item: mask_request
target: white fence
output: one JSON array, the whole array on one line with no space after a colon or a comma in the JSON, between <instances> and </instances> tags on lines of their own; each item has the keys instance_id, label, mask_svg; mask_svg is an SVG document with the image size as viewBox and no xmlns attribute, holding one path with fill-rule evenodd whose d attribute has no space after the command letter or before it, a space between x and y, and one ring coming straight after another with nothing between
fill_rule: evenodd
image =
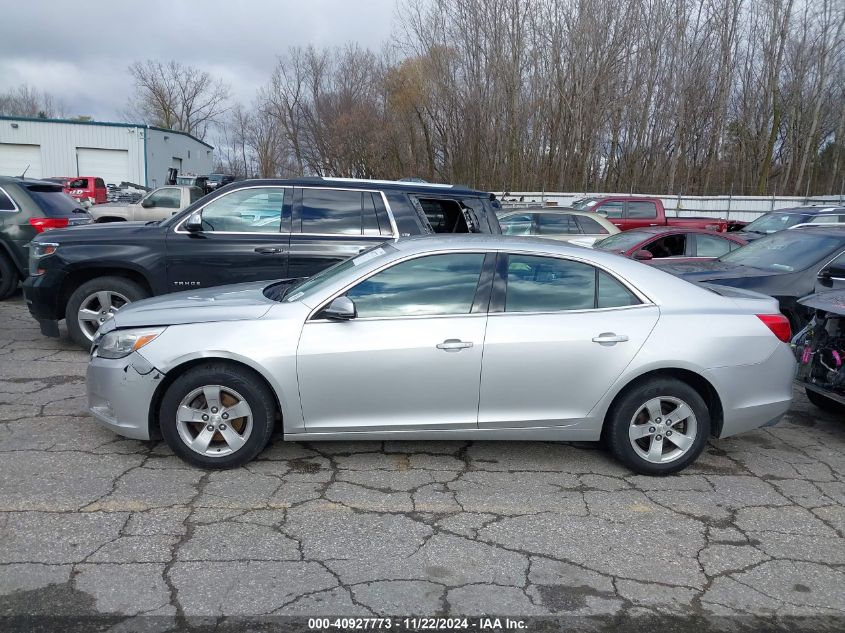
<instances>
[{"instance_id":1,"label":"white fence","mask_svg":"<svg viewBox=\"0 0 845 633\"><path fill-rule=\"evenodd\" d=\"M752 221L764 213L779 209L801 206L816 205L845 206L845 198L841 196L798 197L730 196L671 196L642 194L643 196L661 199L668 216L691 216L695 215L726 218L737 220ZM496 192L505 206L519 206L519 204L543 204L559 206L567 206L579 198L594 196L631 196L624 193L577 193L555 192Z\"/></svg>"}]
</instances>

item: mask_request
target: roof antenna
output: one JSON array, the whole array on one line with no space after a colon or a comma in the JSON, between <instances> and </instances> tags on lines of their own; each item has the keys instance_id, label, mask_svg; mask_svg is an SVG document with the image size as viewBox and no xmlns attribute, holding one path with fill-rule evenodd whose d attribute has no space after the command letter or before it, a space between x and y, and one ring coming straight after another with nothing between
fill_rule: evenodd
<instances>
[{"instance_id":1,"label":"roof antenna","mask_svg":"<svg viewBox=\"0 0 845 633\"><path fill-rule=\"evenodd\" d=\"M21 175L21 177L19 178L24 179L25 177L25 175L28 170L30 166L30 164L29 163Z\"/></svg>"}]
</instances>

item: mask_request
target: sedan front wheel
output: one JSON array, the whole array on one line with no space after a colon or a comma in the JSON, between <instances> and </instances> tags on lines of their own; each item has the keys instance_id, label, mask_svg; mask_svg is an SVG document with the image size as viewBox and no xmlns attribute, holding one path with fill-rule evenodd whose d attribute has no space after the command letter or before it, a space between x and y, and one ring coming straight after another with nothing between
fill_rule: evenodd
<instances>
[{"instance_id":1,"label":"sedan front wheel","mask_svg":"<svg viewBox=\"0 0 845 633\"><path fill-rule=\"evenodd\" d=\"M181 458L197 466L208 468L229 468L242 465L253 459L266 446L273 431L276 409L275 398L261 378L248 369L224 363L210 363L193 367L177 378L166 391L161 403L159 414L161 433L168 445Z\"/></svg>"},{"instance_id":2,"label":"sedan front wheel","mask_svg":"<svg viewBox=\"0 0 845 633\"><path fill-rule=\"evenodd\" d=\"M616 457L633 470L642 474L667 474L680 471L694 461L703 450L710 431L710 416L706 403L697 391L684 382L672 379L653 379L632 388L615 403L608 415L606 432L609 447Z\"/></svg>"}]
</instances>

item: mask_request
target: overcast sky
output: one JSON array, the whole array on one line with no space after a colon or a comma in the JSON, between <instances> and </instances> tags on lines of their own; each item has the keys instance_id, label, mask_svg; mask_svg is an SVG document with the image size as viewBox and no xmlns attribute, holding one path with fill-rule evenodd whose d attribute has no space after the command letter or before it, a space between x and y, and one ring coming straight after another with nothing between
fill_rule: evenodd
<instances>
[{"instance_id":1,"label":"overcast sky","mask_svg":"<svg viewBox=\"0 0 845 633\"><path fill-rule=\"evenodd\" d=\"M256 88L268 80L278 54L295 45L335 46L351 41L377 50L390 38L395 11L395 0L82 0L67 3L45 0L25 0L4 3L0 23L0 92L27 83L51 94L63 103L68 115L90 115L99 120L120 120L132 87L126 67L133 61L150 59L175 60L207 70L231 85L235 99L251 102Z\"/></svg>"}]
</instances>

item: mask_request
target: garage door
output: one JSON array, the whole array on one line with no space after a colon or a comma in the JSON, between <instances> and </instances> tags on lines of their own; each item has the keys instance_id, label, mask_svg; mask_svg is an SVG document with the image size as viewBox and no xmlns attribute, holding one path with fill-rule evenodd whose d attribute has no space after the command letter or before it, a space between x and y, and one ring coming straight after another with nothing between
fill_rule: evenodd
<instances>
[{"instance_id":1,"label":"garage door","mask_svg":"<svg viewBox=\"0 0 845 633\"><path fill-rule=\"evenodd\" d=\"M87 176L100 177L108 184L118 184L123 181L130 181L129 172L129 155L128 150L118 150L87 148L77 148L77 159L78 171L77 176Z\"/></svg>"},{"instance_id":2,"label":"garage door","mask_svg":"<svg viewBox=\"0 0 845 633\"><path fill-rule=\"evenodd\" d=\"M9 176L20 176L26 169L26 177L40 178L45 175L42 174L41 159L41 149L39 145L32 145L0 143L0 175Z\"/></svg>"}]
</instances>

